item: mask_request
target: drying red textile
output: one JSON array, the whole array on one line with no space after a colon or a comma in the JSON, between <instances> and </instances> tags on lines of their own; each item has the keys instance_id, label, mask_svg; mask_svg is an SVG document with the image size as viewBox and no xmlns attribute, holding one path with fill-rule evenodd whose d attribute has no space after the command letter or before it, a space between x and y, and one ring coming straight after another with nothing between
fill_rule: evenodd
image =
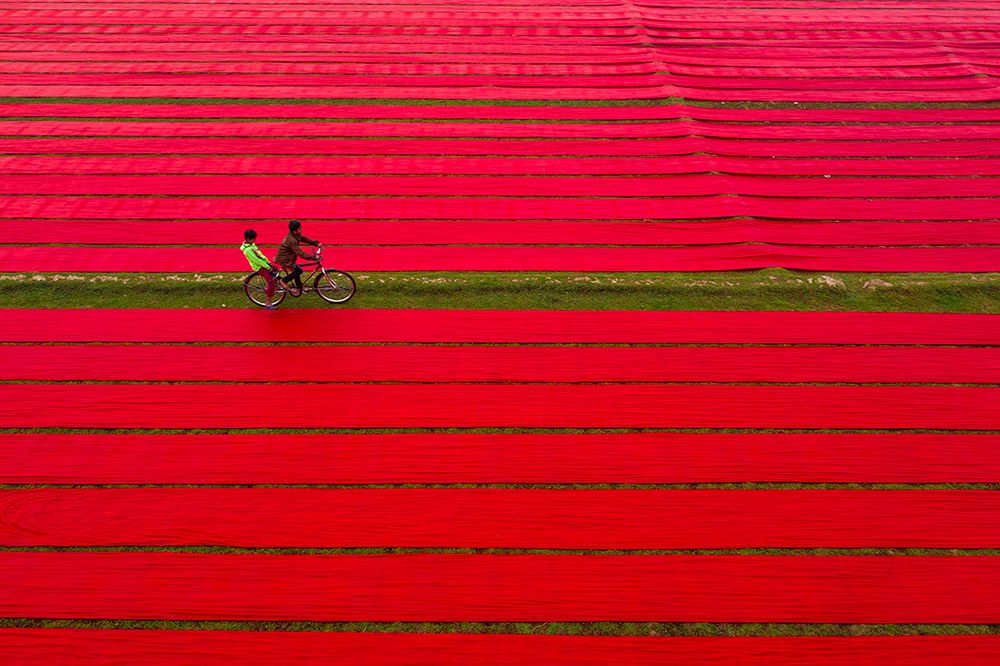
<instances>
[{"instance_id":1,"label":"drying red textile","mask_svg":"<svg viewBox=\"0 0 1000 666\"><path fill-rule=\"evenodd\" d=\"M8 342L311 342L598 343L807 344L996 345L1000 337L1000 315L893 312L765 312L526 310L315 309L278 311L265 317L257 309L65 309L10 309L0 319L0 340Z\"/></svg>"},{"instance_id":2,"label":"drying red textile","mask_svg":"<svg viewBox=\"0 0 1000 666\"><path fill-rule=\"evenodd\" d=\"M460 86L408 86L388 87L357 85L328 86L266 85L205 84L177 85L126 85L18 83L8 82L3 88L11 97L52 97L135 98L168 97L184 98L317 99L339 98L348 99L388 98L405 99L616 100L680 97L697 100L718 101L879 102L928 102L932 103L994 101L1000 98L1000 91L992 88L945 90L800 90L727 90L638 84L632 87L521 87L510 81L505 86L494 83L475 85L470 81Z\"/></svg>"},{"instance_id":3,"label":"drying red textile","mask_svg":"<svg viewBox=\"0 0 1000 666\"><path fill-rule=\"evenodd\" d=\"M790 666L807 663L817 666L839 666L844 663L905 663L914 666L935 666L950 659L972 664L1000 661L1000 639L993 635L815 637L650 637L472 634L456 634L211 631L184 631L0 628L0 636L8 666L33 666L44 662L64 664L118 663L172 666L185 659L258 665L311 663L317 661L364 663L369 666L415 666L430 663L445 665L515 666L527 663L544 663L553 666L606 666L666 663L682 663L692 666L724 666L758 664L762 666Z\"/></svg>"},{"instance_id":4,"label":"drying red textile","mask_svg":"<svg viewBox=\"0 0 1000 666\"><path fill-rule=\"evenodd\" d=\"M730 109L678 105L618 107L502 106L309 105L115 104L66 104L0 103L0 116L135 118L239 118L271 119L294 118L401 119L577 120L603 121L624 120L671 120L690 118L708 121L739 122L795 122L799 123L854 122L876 123L991 122L1000 120L1000 108L939 109ZM81 61L146 58L159 62L175 59L205 61L209 55L167 52L151 54L106 54L90 53L80 56ZM411 62L415 61L450 62L457 58L462 62L479 60L474 56L447 54L407 54L398 56L383 56L379 61ZM580 53L572 56L523 56L518 62L600 63L604 57ZM218 56L245 62L249 57L256 61L269 57L265 54L248 55L227 53ZM361 57L341 54L324 54L316 57L334 60L358 61ZM17 60L36 60L54 54L21 52L16 55ZM611 56L609 62L641 62L643 57ZM489 62L506 62L502 55L490 55ZM281 59L309 57L299 54L280 54ZM376 56L363 56L366 63ZM719 64L717 58L708 63ZM881 59L874 64L885 64Z\"/></svg>"},{"instance_id":5,"label":"drying red textile","mask_svg":"<svg viewBox=\"0 0 1000 666\"><path fill-rule=\"evenodd\" d=\"M87 663L93 658L118 663L172 664L196 654L210 661L238 661L246 664L305 663L322 655L322 659L349 661L363 658L370 666L424 664L480 664L490 666L521 664L538 660L556 666L654 663L677 660L695 666L742 664L839 664L845 661L902 662L919 666L936 664L945 659L992 661L1000 651L994 636L910 636L831 638L795 637L713 638L684 637L680 638L425 634L334 633L326 632L132 631L63 629L0 629L0 635L12 665L51 661L68 664Z\"/></svg>"},{"instance_id":6,"label":"drying red textile","mask_svg":"<svg viewBox=\"0 0 1000 666\"><path fill-rule=\"evenodd\" d=\"M1000 495L994 491L904 490L591 490L474 489L156 488L59 489L0 490L0 509L5 519L0 544L18 547L161 546L215 546L281 548L358 548L387 547L568 549L572 550L713 549L773 547L802 548L991 548L1000 538Z\"/></svg>"},{"instance_id":7,"label":"drying red textile","mask_svg":"<svg viewBox=\"0 0 1000 666\"><path fill-rule=\"evenodd\" d=\"M0 121L0 135L46 137L56 136L75 137L192 137L359 137L369 139L377 137L494 138L578 139L644 138L697 136L742 139L824 141L870 140L875 141L1000 139L1000 125L985 124L873 125L823 125L726 123L682 120L656 122L582 123L390 122L234 122L216 121L182 122L31 120Z\"/></svg>"},{"instance_id":8,"label":"drying red textile","mask_svg":"<svg viewBox=\"0 0 1000 666\"><path fill-rule=\"evenodd\" d=\"M207 85L112 85L13 83L3 85L4 92L11 97L136 98L186 98L303 99L378 99L535 100L609 100L654 99L680 96L676 88L660 86L606 88L598 87L519 87L516 81L508 81L505 86L495 84L440 86L435 87L414 85L394 87L364 85L364 76L356 85L335 86L317 85L306 87L295 85L235 85L229 84ZM920 91L895 93L894 101L904 101L933 97L930 101L987 101L995 99L998 95L985 91ZM819 94L839 101L853 96L860 100L879 99L892 93L883 94L833 91ZM436 43L444 38L434 37Z\"/></svg>"},{"instance_id":9,"label":"drying red textile","mask_svg":"<svg viewBox=\"0 0 1000 666\"><path fill-rule=\"evenodd\" d=\"M167 155L201 154L352 155L467 155L475 156L524 155L610 156L614 157L635 156L678 155L701 153L742 157L907 157L998 157L1000 150L996 140L874 141L804 141L717 139L709 137L690 137L614 140L582 139L537 140L523 139L495 140L454 139L276 138L242 137L218 138L177 138L149 137L113 138L75 137L46 138L12 137L4 140L4 154L54 153L59 154L121 154L130 155L148 153Z\"/></svg>"},{"instance_id":10,"label":"drying red textile","mask_svg":"<svg viewBox=\"0 0 1000 666\"><path fill-rule=\"evenodd\" d=\"M635 556L426 554L402 555L262 555L124 552L4 552L0 554L0 581L5 592L0 611L4 617L351 621L597 621L901 623L992 623L997 615L1000 557Z\"/></svg>"},{"instance_id":11,"label":"drying red textile","mask_svg":"<svg viewBox=\"0 0 1000 666\"><path fill-rule=\"evenodd\" d=\"M484 219L671 220L746 217L805 220L953 220L960 221L1000 219L1000 198L878 199L803 199L746 195L636 198L484 197L387 196L297 197L200 197L182 196L160 197L118 197L9 195L0 197L0 208L6 218L205 219L268 219L296 217L302 219Z\"/></svg>"},{"instance_id":12,"label":"drying red textile","mask_svg":"<svg viewBox=\"0 0 1000 666\"><path fill-rule=\"evenodd\" d=\"M515 382L743 382L946 383L1000 383L1000 348L824 347L567 347L371 346L284 347L126 346L44 346L24 347L0 357L0 376L8 380L203 381L272 382L277 375L287 382L469 382L492 381Z\"/></svg>"},{"instance_id":13,"label":"drying red textile","mask_svg":"<svg viewBox=\"0 0 1000 666\"><path fill-rule=\"evenodd\" d=\"M436 427L630 428L938 429L1000 430L1000 413L994 408L1000 399L1000 388L904 386L722 385L598 384L318 384L308 387L308 401L318 409L262 411L248 407L260 403L261 387L253 384L198 385L108 384L89 386L85 392L73 384L23 384L0 404L0 428L377 428ZM349 409L325 411L322 404L350 405Z\"/></svg>"},{"instance_id":14,"label":"drying red textile","mask_svg":"<svg viewBox=\"0 0 1000 666\"><path fill-rule=\"evenodd\" d=\"M602 221L478 221L471 223L458 220L404 221L309 221L309 232L319 239L334 239L341 245L450 245L454 244L581 245L710 245L734 243L771 243L785 245L1000 245L1000 222L812 222L753 220L670 222ZM4 235L4 242L30 244L118 244L124 239L136 244L217 245L231 246L234 239L241 239L247 222L230 221L188 222L138 222L111 220L36 220L11 221ZM259 234L258 243L268 253L287 232L287 221L252 222Z\"/></svg>"},{"instance_id":15,"label":"drying red textile","mask_svg":"<svg viewBox=\"0 0 1000 666\"><path fill-rule=\"evenodd\" d=\"M19 174L259 174L408 174L599 175L649 175L717 172L721 173L796 176L1000 176L1000 160L984 158L968 159L769 159L688 155L677 157L537 157L376 156L200 155L196 156L36 155L0 156L0 173Z\"/></svg>"},{"instance_id":16,"label":"drying red textile","mask_svg":"<svg viewBox=\"0 0 1000 666\"><path fill-rule=\"evenodd\" d=\"M0 179L0 194L125 195L281 196L450 196L583 197L693 197L735 194L765 197L886 198L997 197L1000 193L1000 179L988 178L822 178L713 175L633 176L610 176L599 178L488 175L484 176L330 176L196 175L97 176L85 175L62 176L17 174Z\"/></svg>"},{"instance_id":17,"label":"drying red textile","mask_svg":"<svg viewBox=\"0 0 1000 666\"><path fill-rule=\"evenodd\" d=\"M787 482L808 483L994 483L1000 470L1000 437L983 434L822 434L634 433L618 434L415 434L229 435L0 434L0 482L14 484L252 484L637 483Z\"/></svg>"},{"instance_id":18,"label":"drying red textile","mask_svg":"<svg viewBox=\"0 0 1000 666\"><path fill-rule=\"evenodd\" d=\"M751 244L730 245L700 245L683 247L531 246L497 246L475 245L437 246L344 246L326 254L325 265L353 272L464 271L642 272L740 270L779 267L801 270L857 272L1000 272L1000 246L928 247L837 247ZM239 253L210 247L188 248L143 247L113 248L37 247L1 246L0 262L7 271L41 273L84 272L247 273L247 262Z\"/></svg>"}]
</instances>

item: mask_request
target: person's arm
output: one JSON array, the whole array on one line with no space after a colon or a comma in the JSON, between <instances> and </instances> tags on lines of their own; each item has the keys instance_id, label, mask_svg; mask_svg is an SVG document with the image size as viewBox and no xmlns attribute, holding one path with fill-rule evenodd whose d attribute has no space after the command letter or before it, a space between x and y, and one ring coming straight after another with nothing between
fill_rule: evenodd
<instances>
[{"instance_id":1,"label":"person's arm","mask_svg":"<svg viewBox=\"0 0 1000 666\"><path fill-rule=\"evenodd\" d=\"M308 242L309 239L305 239L304 237L296 241L292 246L292 248L297 256L304 259L310 260L314 260L316 259L315 255L309 254L301 249L300 242L304 241Z\"/></svg>"},{"instance_id":2,"label":"person's arm","mask_svg":"<svg viewBox=\"0 0 1000 666\"><path fill-rule=\"evenodd\" d=\"M300 236L300 241L306 244L318 247L321 244L317 241L304 236Z\"/></svg>"}]
</instances>

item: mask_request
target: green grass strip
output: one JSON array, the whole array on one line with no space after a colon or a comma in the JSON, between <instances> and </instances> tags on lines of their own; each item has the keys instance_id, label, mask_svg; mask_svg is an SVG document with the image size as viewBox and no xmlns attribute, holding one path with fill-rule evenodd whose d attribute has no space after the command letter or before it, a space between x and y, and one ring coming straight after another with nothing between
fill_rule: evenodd
<instances>
[{"instance_id":1,"label":"green grass strip","mask_svg":"<svg viewBox=\"0 0 1000 666\"><path fill-rule=\"evenodd\" d=\"M357 273L358 293L347 305L328 306L313 294L284 299L281 308L373 308L572 309L829 311L897 311L974 313L1000 313L1000 274L895 274L798 272L781 269L704 273L453 273ZM39 274L9 273L0 275L0 298L7 308L253 308L242 291L242 274Z\"/></svg>"}]
</instances>

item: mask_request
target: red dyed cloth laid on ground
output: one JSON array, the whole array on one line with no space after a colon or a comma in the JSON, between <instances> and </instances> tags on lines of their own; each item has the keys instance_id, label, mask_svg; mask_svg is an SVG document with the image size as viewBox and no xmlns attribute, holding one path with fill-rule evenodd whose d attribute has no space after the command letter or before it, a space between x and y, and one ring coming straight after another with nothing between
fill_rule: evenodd
<instances>
[{"instance_id":1,"label":"red dyed cloth laid on ground","mask_svg":"<svg viewBox=\"0 0 1000 666\"><path fill-rule=\"evenodd\" d=\"M511 81L474 84L470 81L450 87L425 85L374 86L362 83L338 85L320 84L305 87L288 83L272 85L194 84L188 85L132 84L39 83L33 75L34 83L6 82L3 87L9 97L156 98L326 99L330 98L355 99L383 98L387 99L580 100L616 100L680 98L711 101L885 102L919 102L930 103L992 101L1000 100L1000 88L993 88L984 83L981 88L952 90L884 90L877 85L870 90L813 90L809 85L800 90L728 90L635 84L635 87L549 87L523 87L526 77ZM576 84L585 83L577 78Z\"/></svg>"},{"instance_id":2,"label":"red dyed cloth laid on ground","mask_svg":"<svg viewBox=\"0 0 1000 666\"><path fill-rule=\"evenodd\" d=\"M739 270L781 267L790 269L859 272L1000 272L1000 246L932 247L838 247L749 244L745 245L703 245L683 247L525 246L356 246L336 248L336 257L327 256L326 265L354 272L467 271L645 272ZM246 260L236 252L223 253L219 248L166 248L154 247L98 248L0 246L0 262L8 272L145 272L162 273L247 272Z\"/></svg>"},{"instance_id":3,"label":"red dyed cloth laid on ground","mask_svg":"<svg viewBox=\"0 0 1000 666\"><path fill-rule=\"evenodd\" d=\"M713 549L773 547L806 548L990 548L1000 537L1000 493L988 490L592 490L473 489L157 488L58 489L0 490L0 508L4 516L4 546L218 546L276 548L354 548L387 547L568 549L572 550Z\"/></svg>"},{"instance_id":4,"label":"red dyed cloth laid on ground","mask_svg":"<svg viewBox=\"0 0 1000 666\"><path fill-rule=\"evenodd\" d=\"M1000 176L1000 160L984 158L948 159L800 159L746 158L700 155L669 157L549 157L395 156L296 156L281 155L261 156L233 155L165 156L65 156L0 156L0 174L153 174L413 174L464 175L491 174L514 175L643 175L705 173L814 176Z\"/></svg>"},{"instance_id":5,"label":"red dyed cloth laid on ground","mask_svg":"<svg viewBox=\"0 0 1000 666\"><path fill-rule=\"evenodd\" d=\"M0 482L14 484L277 484L520 483L704 483L751 482L844 483L993 483L1000 472L1000 437L982 434L822 434L634 433L618 434L409 434L233 435L0 434Z\"/></svg>"},{"instance_id":6,"label":"red dyed cloth laid on ground","mask_svg":"<svg viewBox=\"0 0 1000 666\"><path fill-rule=\"evenodd\" d=\"M184 74L213 75L221 74L260 77L260 83L274 82L274 76L356 75L389 76L573 76L578 77L651 75L658 74L666 65L649 62L614 64L563 63L399 62L323 62L141 61L81 62L75 61L0 61L0 74L19 74L34 73L52 75L72 73L138 75ZM985 74L996 76L999 69L991 65L942 64L901 66L830 66L798 67L793 65L758 67L714 63L710 64L669 64L671 75L658 77L658 82L705 87L736 88L785 88L808 79L822 89L868 89L871 81L881 81L892 89L924 89L982 88L975 76Z\"/></svg>"},{"instance_id":7,"label":"red dyed cloth laid on ground","mask_svg":"<svg viewBox=\"0 0 1000 666\"><path fill-rule=\"evenodd\" d=\"M4 552L0 554L0 581L5 592L0 614L6 617L153 619L193 619L353 621L598 621L897 623L990 623L997 615L1000 557L760 556L641 556L426 554L363 555L271 555L116 552Z\"/></svg>"},{"instance_id":8,"label":"red dyed cloth laid on ground","mask_svg":"<svg viewBox=\"0 0 1000 666\"><path fill-rule=\"evenodd\" d=\"M479 221L472 223L456 220L408 221L314 221L309 222L309 232L321 240L333 238L341 245L431 245L480 244L555 245L571 243L575 245L708 245L735 243L770 243L786 245L849 245L866 246L950 245L1000 245L1000 222L810 222L751 220L679 222L592 221ZM175 222L34 219L10 221L3 240L8 243L87 244L118 244L124 239L136 244L215 245L231 246L234 239L240 239L248 223L235 221ZM267 253L287 232L287 221L252 222L259 235L258 243Z\"/></svg>"},{"instance_id":9,"label":"red dyed cloth laid on ground","mask_svg":"<svg viewBox=\"0 0 1000 666\"><path fill-rule=\"evenodd\" d=\"M985 314L952 314L893 312L760 312L529 310L420 310L416 309L300 310L279 311L265 317L256 310L197 309L11 309L0 320L0 342L278 342L633 343L771 344L996 345L1000 337L1000 316Z\"/></svg>"},{"instance_id":10,"label":"red dyed cloth laid on ground","mask_svg":"<svg viewBox=\"0 0 1000 666\"><path fill-rule=\"evenodd\" d=\"M193 98L296 99L362 99L383 98L387 99L522 100L620 100L653 99L682 96L675 88L659 86L608 88L600 87L520 87L517 81L506 81L507 85L487 84L477 87L468 83L454 87L430 86L386 87L364 85L365 76L357 85L332 87L327 85L304 87L297 85L145 85L4 84L3 91L11 97L138 98ZM835 101L884 101L891 96L891 101L990 101L998 97L994 92L984 91L921 91L888 93L820 92L819 97ZM768 97L776 100L788 94L780 91L777 95ZM694 99L705 98L700 95L690 95Z\"/></svg>"},{"instance_id":11,"label":"red dyed cloth laid on ground","mask_svg":"<svg viewBox=\"0 0 1000 666\"><path fill-rule=\"evenodd\" d=\"M119 138L72 137L46 138L13 137L4 139L2 150L6 154L54 153L59 154L134 154L151 153L169 155L197 154L220 155L226 154L359 155L451 155L492 156L504 155L595 156L647 156L701 153L742 157L876 157L1000 157L1000 142L992 140L860 141L824 141L721 139L706 137L682 137L659 139L567 139L549 140L511 139L503 140L477 139L271 138L250 137L206 138L125 137Z\"/></svg>"},{"instance_id":12,"label":"red dyed cloth laid on ground","mask_svg":"<svg viewBox=\"0 0 1000 666\"><path fill-rule=\"evenodd\" d=\"M66 85L82 90L111 86L162 86L166 97L169 90L183 90L188 87L209 87L218 85L236 88L246 87L267 88L271 86L308 88L319 88L325 91L324 97L330 97L329 90L342 87L362 86L389 91L394 88L418 88L423 87L468 89L484 87L509 88L538 88L556 90L567 88L638 88L662 85L669 82L665 77L653 75L606 76L502 76L468 75L445 76L437 75L349 75L185 74L132 74L128 75L100 74L0 74L0 86L28 84L42 88L53 86ZM950 79L941 79L934 90L951 90ZM975 77L967 77L974 83Z\"/></svg>"},{"instance_id":13,"label":"red dyed cloth laid on ground","mask_svg":"<svg viewBox=\"0 0 1000 666\"><path fill-rule=\"evenodd\" d=\"M19 174L0 179L0 195L202 195L215 197L249 195L274 196L401 196L629 197L672 197L683 198L735 194L765 197L798 198L915 198L1000 197L1000 178L826 178L711 175L636 176L595 178L491 175L483 176L343 176L336 178L319 175L306 176L234 175L63 176Z\"/></svg>"},{"instance_id":14,"label":"red dyed cloth laid on ground","mask_svg":"<svg viewBox=\"0 0 1000 666\"><path fill-rule=\"evenodd\" d=\"M311 410L262 412L247 407L260 401L261 386L250 384L202 385L140 385L104 384L91 386L84 391L72 384L22 384L0 406L0 428L14 428L495 428L652 428L927 429L1000 430L1000 413L994 408L1000 399L1000 388L920 386L889 386L585 384L318 384L310 387L309 398L315 404L350 404L352 409L323 412ZM40 403L48 406L44 411L35 409Z\"/></svg>"},{"instance_id":15,"label":"red dyed cloth laid on ground","mask_svg":"<svg viewBox=\"0 0 1000 666\"><path fill-rule=\"evenodd\" d=\"M960 383L1000 383L1000 348L824 347L644 347L622 348L564 347L374 346L291 347L119 346L62 346L47 345L21 348L0 358L0 375L8 380L201 381L271 382L278 374L287 382L469 382L492 381L515 382L659 382Z\"/></svg>"},{"instance_id":16,"label":"red dyed cloth laid on ground","mask_svg":"<svg viewBox=\"0 0 1000 666\"><path fill-rule=\"evenodd\" d=\"M30 62L0 62L0 73L18 74L27 73L63 74L67 72L121 74L169 74L173 73L259 75L266 81L273 75L433 75L440 76L463 75L547 76L594 76L617 75L621 76L655 74L661 66L654 63L616 64L532 64L510 63L262 63L254 62L224 63L118 62L106 63L62 62ZM954 65L951 70L940 67L912 71L913 76L970 76L969 71Z\"/></svg>"},{"instance_id":17,"label":"red dyed cloth laid on ground","mask_svg":"<svg viewBox=\"0 0 1000 666\"><path fill-rule=\"evenodd\" d=\"M874 141L987 139L1000 139L1000 124L876 125L778 125L723 123L708 121L629 122L607 124L577 123L363 122L197 122L33 121L0 121L0 135L46 137L52 136L81 137L194 137L357 137L372 139L377 137L490 138L607 139L703 136L720 138L819 141L869 140Z\"/></svg>"},{"instance_id":18,"label":"red dyed cloth laid on ground","mask_svg":"<svg viewBox=\"0 0 1000 666\"><path fill-rule=\"evenodd\" d=\"M856 220L860 221L909 220L1000 220L1000 198L894 199L803 199L738 195L729 196L636 198L480 197L220 197L117 197L0 195L0 207L6 218L207 219L225 218L250 220L289 217L304 219L406 219L523 220L534 219L621 220L669 220L753 217L799 220ZM759 254L768 254L768 248L759 248Z\"/></svg>"},{"instance_id":19,"label":"red dyed cloth laid on ground","mask_svg":"<svg viewBox=\"0 0 1000 666\"><path fill-rule=\"evenodd\" d=\"M992 122L1000 120L1000 108L943 109L740 109L712 108L678 105L623 107L484 106L318 105L106 104L29 104L0 104L0 116L139 118L242 118L269 119L294 118L367 119L449 119L606 121L613 120L675 120L684 118L724 122L791 122L804 123L849 122L881 123ZM563 57L563 61L590 62L584 53L575 58ZM419 58L421 54L406 54L406 62ZM157 60L177 53L156 54ZM226 55L244 61L247 55ZM97 54L80 56L90 62ZM498 61L501 56L490 56L490 61ZM25 58L26 53L18 53L17 60ZM444 56L423 56L437 58Z\"/></svg>"},{"instance_id":20,"label":"red dyed cloth laid on ground","mask_svg":"<svg viewBox=\"0 0 1000 666\"><path fill-rule=\"evenodd\" d=\"M553 666L608 666L682 662L690 666L725 666L740 665L789 666L807 663L817 666L839 666L845 663L904 663L914 666L933 666L952 660L968 663L988 663L1000 660L1000 638L992 635L813 637L642 637L488 634L419 634L245 631L136 630L2 628L0 634L8 666L32 665L47 662L69 665L105 662L172 666L183 660L250 664L311 663L318 659L331 662L354 663L362 661L369 666L417 666L422 664L500 666L541 663Z\"/></svg>"}]
</instances>

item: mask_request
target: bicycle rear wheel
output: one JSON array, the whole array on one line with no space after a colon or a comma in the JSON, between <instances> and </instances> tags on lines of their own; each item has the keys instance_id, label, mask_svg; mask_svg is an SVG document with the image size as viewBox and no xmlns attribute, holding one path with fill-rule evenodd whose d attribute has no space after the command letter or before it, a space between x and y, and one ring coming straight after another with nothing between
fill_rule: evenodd
<instances>
[{"instance_id":1,"label":"bicycle rear wheel","mask_svg":"<svg viewBox=\"0 0 1000 666\"><path fill-rule=\"evenodd\" d=\"M330 303L343 303L349 300L354 294L356 290L355 280L351 275L345 272L333 269L323 269L321 273L315 277L314 288L321 298Z\"/></svg>"},{"instance_id":2,"label":"bicycle rear wheel","mask_svg":"<svg viewBox=\"0 0 1000 666\"><path fill-rule=\"evenodd\" d=\"M250 301L259 306L266 307L268 303L266 298L267 280L258 273L252 273L247 276L243 282L245 292ZM271 299L271 305L279 305L284 299L287 292L282 286L280 280L276 279L275 291Z\"/></svg>"}]
</instances>

